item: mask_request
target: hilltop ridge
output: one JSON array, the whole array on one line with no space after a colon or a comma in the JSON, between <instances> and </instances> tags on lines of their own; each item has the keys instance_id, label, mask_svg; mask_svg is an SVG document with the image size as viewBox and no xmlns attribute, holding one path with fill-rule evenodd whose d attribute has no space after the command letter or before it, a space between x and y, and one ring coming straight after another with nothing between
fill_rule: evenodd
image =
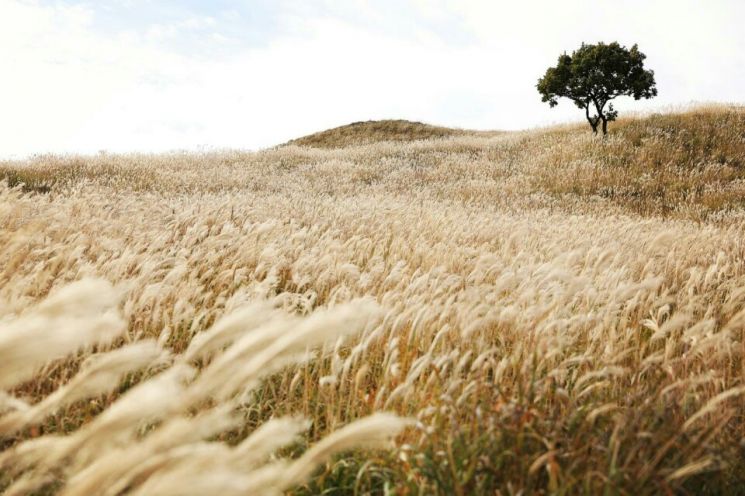
<instances>
[{"instance_id":1,"label":"hilltop ridge","mask_svg":"<svg viewBox=\"0 0 745 496\"><path fill-rule=\"evenodd\" d=\"M323 148L338 148L384 141L411 141L459 136L469 134L481 134L492 135L500 133L496 131L472 131L433 125L417 121L391 120L378 120L360 121L322 131L291 140L285 144Z\"/></svg>"}]
</instances>

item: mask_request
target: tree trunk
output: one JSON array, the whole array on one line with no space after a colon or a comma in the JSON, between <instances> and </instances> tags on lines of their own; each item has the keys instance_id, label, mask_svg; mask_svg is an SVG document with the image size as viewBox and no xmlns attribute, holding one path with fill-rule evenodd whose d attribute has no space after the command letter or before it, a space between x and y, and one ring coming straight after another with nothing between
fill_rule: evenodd
<instances>
[{"instance_id":1,"label":"tree trunk","mask_svg":"<svg viewBox=\"0 0 745 496\"><path fill-rule=\"evenodd\" d=\"M599 101L594 98L592 100L595 106L596 111L597 115L595 119L595 134L597 134L596 129L601 120L602 122L602 128L603 136L607 136L607 125L608 119L603 110L607 101ZM589 109L586 111L586 115L589 115Z\"/></svg>"},{"instance_id":2,"label":"tree trunk","mask_svg":"<svg viewBox=\"0 0 745 496\"><path fill-rule=\"evenodd\" d=\"M599 121L599 117L595 116L595 118L594 119L590 117L589 110L589 106L590 102L588 100L585 105L586 114L586 118L592 129L593 133L593 134L597 134L597 129Z\"/></svg>"}]
</instances>

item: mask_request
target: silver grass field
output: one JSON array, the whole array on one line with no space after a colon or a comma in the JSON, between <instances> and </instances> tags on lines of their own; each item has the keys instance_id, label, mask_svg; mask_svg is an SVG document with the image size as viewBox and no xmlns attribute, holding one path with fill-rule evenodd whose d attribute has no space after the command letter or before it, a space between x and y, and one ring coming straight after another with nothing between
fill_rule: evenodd
<instances>
[{"instance_id":1,"label":"silver grass field","mask_svg":"<svg viewBox=\"0 0 745 496\"><path fill-rule=\"evenodd\" d=\"M574 125L514 133L468 133L411 141L355 141L345 145L291 144L257 152L223 151L153 155L39 156L25 161L0 163L0 452L0 489L7 494L121 495L246 494L480 494L735 494L745 482L745 111L739 107L704 107L680 112L623 119L605 141Z\"/></svg>"}]
</instances>

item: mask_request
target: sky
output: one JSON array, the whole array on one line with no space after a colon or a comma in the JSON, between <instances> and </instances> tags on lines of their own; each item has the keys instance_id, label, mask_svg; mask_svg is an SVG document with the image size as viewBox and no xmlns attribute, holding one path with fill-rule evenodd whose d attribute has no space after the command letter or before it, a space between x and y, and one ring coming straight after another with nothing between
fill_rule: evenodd
<instances>
[{"instance_id":1,"label":"sky","mask_svg":"<svg viewBox=\"0 0 745 496\"><path fill-rule=\"evenodd\" d=\"M646 66L654 71L660 96L648 102L622 98L614 106L621 112L671 109L697 102L745 103L745 0L275 0L155 1L145 0L47 1L0 0L0 158L19 158L42 153L81 153L186 150L225 148L260 149L306 134L360 120L399 118L469 129L522 129L584 119L582 112L566 99L553 109L541 101L534 84L560 54L588 43L617 41L626 47L636 43L647 56Z\"/></svg>"}]
</instances>

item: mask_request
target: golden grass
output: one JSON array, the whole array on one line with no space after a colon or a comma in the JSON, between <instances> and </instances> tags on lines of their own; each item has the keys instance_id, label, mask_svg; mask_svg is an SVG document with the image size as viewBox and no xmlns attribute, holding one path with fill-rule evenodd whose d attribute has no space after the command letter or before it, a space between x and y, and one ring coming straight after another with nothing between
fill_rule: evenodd
<instances>
[{"instance_id":1,"label":"golden grass","mask_svg":"<svg viewBox=\"0 0 745 496\"><path fill-rule=\"evenodd\" d=\"M466 494L491 493L734 493L745 483L744 437L745 220L742 203L745 115L741 108L710 108L619 121L605 141L574 127L488 136L471 134L407 143L383 142L330 150L291 145L261 152L40 158L0 165L0 174L15 178L16 187L0 186L0 408L1 486L19 494L33 490L79 495L104 486L112 494L204 494L209 492L336 491ZM364 450L329 459L331 453L385 441L405 425L400 417L416 419L390 454ZM326 468L303 486L317 463Z\"/></svg>"}]
</instances>

